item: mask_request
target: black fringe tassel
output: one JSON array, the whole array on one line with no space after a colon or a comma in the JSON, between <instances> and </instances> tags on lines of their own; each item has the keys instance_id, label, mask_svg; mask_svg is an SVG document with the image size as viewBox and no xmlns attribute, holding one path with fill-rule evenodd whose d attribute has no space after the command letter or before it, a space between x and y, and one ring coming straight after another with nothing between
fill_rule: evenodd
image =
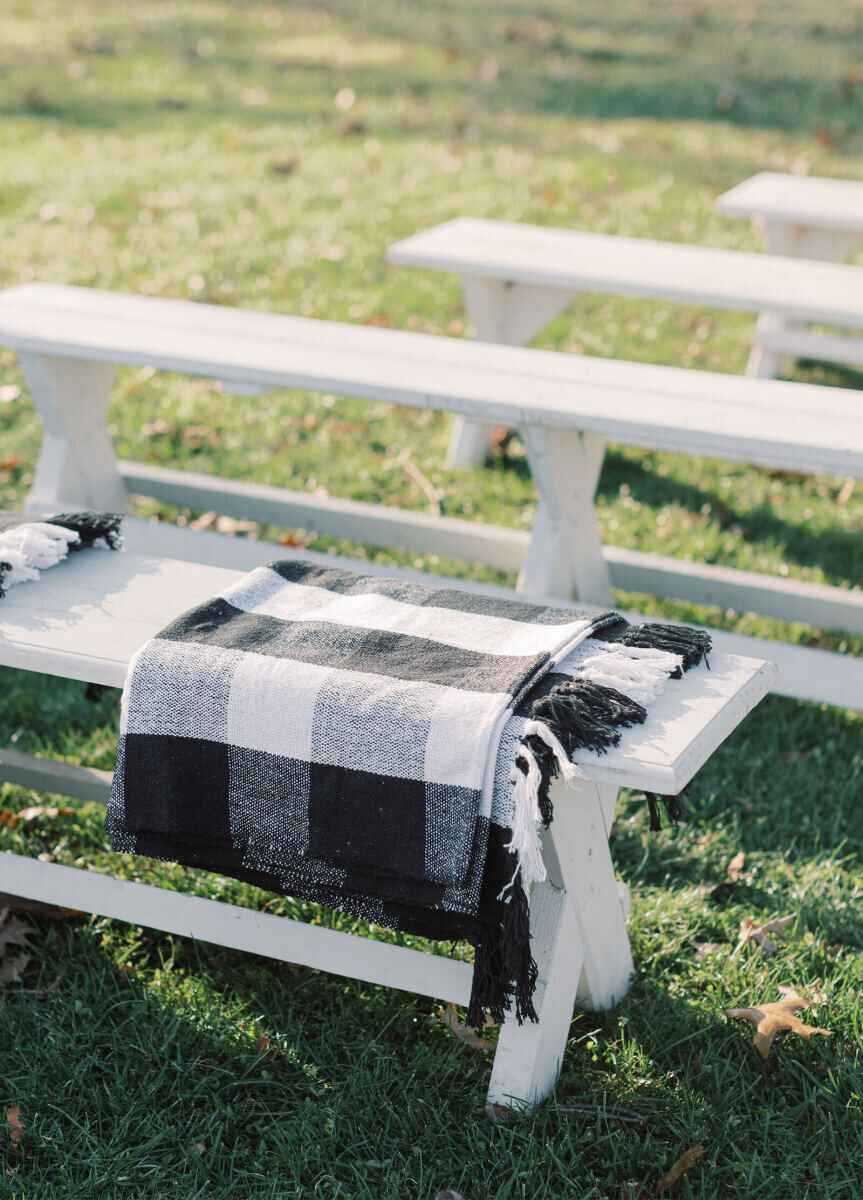
<instances>
[{"instance_id":1,"label":"black fringe tassel","mask_svg":"<svg viewBox=\"0 0 863 1200\"><path fill-rule=\"evenodd\" d=\"M645 792L650 816L650 832L658 832L662 827L659 804L663 805L669 823L676 828L681 820L687 820L688 812L681 797L688 790L688 786L679 795L662 795L649 792Z\"/></svg>"},{"instance_id":2,"label":"black fringe tassel","mask_svg":"<svg viewBox=\"0 0 863 1200\"><path fill-rule=\"evenodd\" d=\"M110 513L98 513L91 511L84 511L77 513L66 513L43 518L46 522L72 530L79 535L80 543L70 546L70 551L79 550L90 545L102 538L111 550L119 549L122 544L122 514Z\"/></svg>"},{"instance_id":3,"label":"black fringe tassel","mask_svg":"<svg viewBox=\"0 0 863 1200\"><path fill-rule=\"evenodd\" d=\"M503 1022L513 999L517 1023L521 1024L526 1020L539 1021L532 999L538 976L538 968L530 949L529 911L528 900L519 875L503 901L498 901L499 919L490 924L475 947L474 971L466 1023L477 1030L482 1028L486 1012L497 1022Z\"/></svg>"},{"instance_id":4,"label":"black fringe tassel","mask_svg":"<svg viewBox=\"0 0 863 1200\"><path fill-rule=\"evenodd\" d=\"M644 624L636 626L628 625L619 632L615 631L613 636L607 635L603 640L619 642L624 645L639 648L652 648L670 652L681 656L683 660L682 668L672 672L671 678L679 678L692 667L698 665L703 659L709 668L707 657L712 647L710 636L704 631L684 626L657 624ZM595 636L602 638L601 632Z\"/></svg>"},{"instance_id":5,"label":"black fringe tassel","mask_svg":"<svg viewBox=\"0 0 863 1200\"><path fill-rule=\"evenodd\" d=\"M533 705L532 718L546 724L555 735L570 758L579 750L593 750L602 754L620 742L621 730L645 722L647 713L643 706L617 691L586 679L575 679L559 685ZM550 783L560 772L559 764L547 743L537 735L529 735L522 743L532 751L542 778L538 789L539 807L543 823L547 826L553 818L553 807L550 797ZM524 758L517 758L515 766L526 774L529 766Z\"/></svg>"}]
</instances>

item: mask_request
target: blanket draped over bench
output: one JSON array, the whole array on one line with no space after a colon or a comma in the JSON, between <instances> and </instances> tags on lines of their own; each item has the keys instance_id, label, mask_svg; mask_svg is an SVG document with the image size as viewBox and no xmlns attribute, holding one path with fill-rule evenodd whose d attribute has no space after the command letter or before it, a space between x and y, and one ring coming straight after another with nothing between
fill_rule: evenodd
<instances>
[{"instance_id":1,"label":"blanket draped over bench","mask_svg":"<svg viewBox=\"0 0 863 1200\"><path fill-rule=\"evenodd\" d=\"M699 662L710 647L706 633L675 626L631 626L615 612L553 608L352 573L291 560L260 567L218 597L180 616L133 658L123 694L120 745L106 823L115 849L210 869L289 895L337 908L385 926L438 940L468 940L477 951L468 1020L478 1026L485 1010L500 1020L512 1001L518 1020L537 1019L532 1000L537 971L530 949L527 890L544 876L539 827L552 819L548 783L559 773L574 787L581 772L572 760L580 749L604 750L618 743L621 729L646 720L646 706L668 680Z\"/></svg>"}]
</instances>

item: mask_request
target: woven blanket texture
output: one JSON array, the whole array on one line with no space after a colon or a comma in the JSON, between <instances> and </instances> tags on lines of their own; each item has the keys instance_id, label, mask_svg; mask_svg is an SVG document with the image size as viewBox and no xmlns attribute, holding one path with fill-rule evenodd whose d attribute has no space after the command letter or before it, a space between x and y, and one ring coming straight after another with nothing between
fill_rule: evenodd
<instances>
[{"instance_id":1,"label":"woven blanket texture","mask_svg":"<svg viewBox=\"0 0 863 1200\"><path fill-rule=\"evenodd\" d=\"M40 571L56 565L67 557L68 552L95 545L101 545L111 549L118 549L122 542L122 515L85 511L39 516L34 516L3 510L0 513L0 599L4 596L9 587L38 579Z\"/></svg>"},{"instance_id":2,"label":"woven blanket texture","mask_svg":"<svg viewBox=\"0 0 863 1200\"><path fill-rule=\"evenodd\" d=\"M619 741L621 729L646 720L646 707L667 681L699 662L710 646L706 634L679 626L631 626L615 612L541 606L370 576L289 559L256 569L221 595L183 615L140 649L130 666L122 701L121 734L107 823L115 849L207 868L286 894L337 908L381 925L439 940L468 940L477 950L468 1020L479 1025L485 1010L500 1020L511 1003L518 1019L536 1019L532 998L537 976L529 942L528 890L545 876L539 829L552 818L549 783L558 774L577 787L577 750L605 750Z\"/></svg>"}]
</instances>

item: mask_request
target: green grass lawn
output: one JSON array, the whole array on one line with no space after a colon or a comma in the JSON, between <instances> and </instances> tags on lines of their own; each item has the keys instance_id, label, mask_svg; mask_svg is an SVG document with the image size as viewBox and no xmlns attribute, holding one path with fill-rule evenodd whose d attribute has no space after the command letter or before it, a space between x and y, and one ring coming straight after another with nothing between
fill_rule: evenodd
<instances>
[{"instance_id":1,"label":"green grass lawn","mask_svg":"<svg viewBox=\"0 0 863 1200\"><path fill-rule=\"evenodd\" d=\"M481 1111L491 1056L469 1049L443 1029L434 1002L104 921L37 921L28 966L0 997L0 1105L19 1108L25 1131L17 1152L0 1124L0 1197L429 1200L448 1186L472 1200L579 1200L646 1195L682 1152L701 1142L707 1151L672 1196L853 1200L863 1160L863 834L860 717L771 697L755 711L702 771L690 791L691 824L650 836L642 801L624 796L612 852L633 893L634 988L613 1013L576 1013L555 1103L497 1127ZM387 244L447 217L471 214L741 248L758 248L758 234L713 212L715 195L761 168L863 177L863 7L845 0L777 2L493 0L302 4L229 0L6 0L0 12L0 286L45 279L462 336L471 335L454 278L386 266ZM443 512L526 528L536 499L517 439L478 472L444 470L445 417L288 391L256 401L223 395L211 383L127 369L119 372L110 426L123 456L422 509L428 500L400 465L405 451L441 492ZM606 542L854 587L863 577L863 494L835 478L802 479L721 462L611 449L600 483L598 516ZM535 339L545 347L736 373L744 369L753 321L744 315L590 296ZM356 921L214 877L108 853L97 807L78 805L37 822L0 822L0 846L353 929ZM117 693L87 704L82 685L0 671L0 744L110 768L116 743ZM18 506L29 488L42 431L12 354L0 350L0 507ZM827 998L810 1022L835 1031L808 1044L783 1033L765 1065L751 1046L751 1029L726 1022L724 1008L779 999L778 985L810 986L819 978ZM853 653L860 640L797 626L621 595L620 602ZM774 959L749 949L731 958L740 921L793 914L797 919ZM821 363L797 364L791 378L863 388L863 375ZM312 530L293 535L304 543L412 565L413 557L318 538ZM36 802L32 792L1 785L0 812L13 814ZM494 580L498 575L426 558L418 564ZM636 1127L602 1114L621 1105L647 1118ZM726 867L742 849L746 866L735 882ZM561 1114L564 1104L596 1105L594 1113Z\"/></svg>"}]
</instances>

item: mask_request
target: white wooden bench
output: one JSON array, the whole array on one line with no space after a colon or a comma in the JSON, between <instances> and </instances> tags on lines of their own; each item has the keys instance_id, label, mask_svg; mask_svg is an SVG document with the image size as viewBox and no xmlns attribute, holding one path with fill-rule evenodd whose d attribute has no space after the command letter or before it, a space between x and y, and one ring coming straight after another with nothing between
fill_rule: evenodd
<instances>
[{"instance_id":1,"label":"white wooden bench","mask_svg":"<svg viewBox=\"0 0 863 1200\"><path fill-rule=\"evenodd\" d=\"M767 250L773 254L811 259L840 261L863 241L863 182L762 171L718 197L716 204L719 211L728 216L750 218L763 233ZM819 354L820 341L808 342L812 335L790 323L786 317L774 310L759 314L757 332L748 367L748 374L764 378L774 377L780 370L782 355Z\"/></svg>"},{"instance_id":2,"label":"white wooden bench","mask_svg":"<svg viewBox=\"0 0 863 1200\"><path fill-rule=\"evenodd\" d=\"M423 553L432 553L520 573L519 591L610 604L612 586L750 611L825 628L863 633L863 593L601 546L592 503L607 437L627 444L721 457L795 471L859 475L863 454L858 392L593 358L49 284L27 284L0 294L0 344L16 348L46 432L28 504L30 511L55 511L75 505L129 510L131 493L154 497L162 502ZM532 532L348 501L117 459L105 427L115 364L139 364L224 380L229 388L299 387L456 413L520 428L541 500ZM717 650L777 661L780 671L776 689L786 695L849 707L863 703L863 672L859 661L818 650L715 632ZM139 552L242 567L273 557L272 547L131 521L128 548Z\"/></svg>"},{"instance_id":3,"label":"white wooden bench","mask_svg":"<svg viewBox=\"0 0 863 1200\"><path fill-rule=\"evenodd\" d=\"M863 330L863 268L700 246L614 236L476 218L458 218L419 233L389 248L388 258L393 264L449 271L461 276L467 312L481 340L523 345L582 292L617 294L771 315L770 329L758 325L755 346L776 351L774 320L790 321L784 352L792 333L796 339L794 353L863 366L863 338L809 333L802 327L813 323ZM482 462L489 450L490 428L457 421L448 459L452 465ZM748 373L762 378L767 374L753 357Z\"/></svg>"},{"instance_id":4,"label":"white wooden bench","mask_svg":"<svg viewBox=\"0 0 863 1200\"><path fill-rule=\"evenodd\" d=\"M530 897L533 945L540 972L536 1001L540 1024L502 1025L488 1092L488 1106L535 1102L550 1094L557 1077L576 1000L587 1007L607 1008L627 992L633 963L625 926L629 894L616 881L607 840L620 785L676 794L769 688L775 671L768 662L715 653L709 672L702 668L667 686L665 694L652 704L648 724L625 733L619 747L602 758L588 752L578 759L591 776L579 794L556 788L555 819L543 842L549 881L534 888ZM0 604L0 665L115 686L122 685L130 657L142 642L187 608L218 593L239 578L237 571L180 561L91 551L77 555L45 573L38 582L13 588ZM214 901L4 852L0 854L0 891L158 929L464 1005L470 992L471 967L463 962ZM104 804L110 787L109 774L0 749L0 780ZM445 579L444 584L487 593L504 591ZM332 564L332 557L305 553L301 556ZM368 571L369 564L338 560L349 567Z\"/></svg>"}]
</instances>

